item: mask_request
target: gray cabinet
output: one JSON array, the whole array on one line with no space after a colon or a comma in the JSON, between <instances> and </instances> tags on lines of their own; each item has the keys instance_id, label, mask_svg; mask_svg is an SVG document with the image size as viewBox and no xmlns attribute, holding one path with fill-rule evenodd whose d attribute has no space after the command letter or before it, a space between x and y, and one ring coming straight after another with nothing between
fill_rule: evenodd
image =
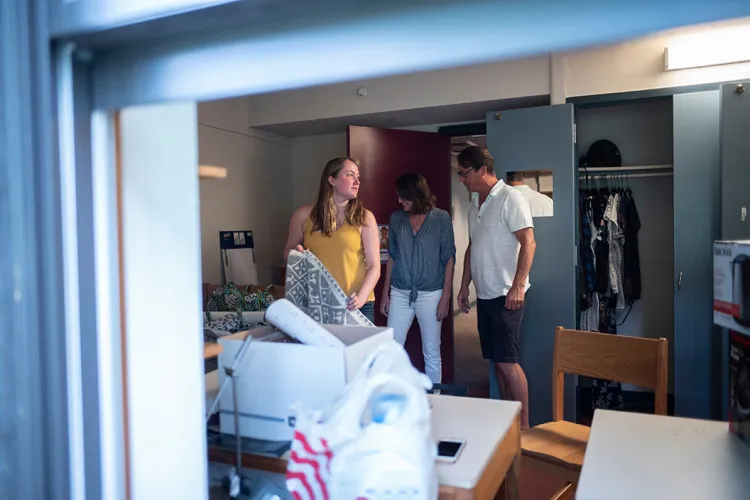
<instances>
[{"instance_id":1,"label":"gray cabinet","mask_svg":"<svg viewBox=\"0 0 750 500\"><path fill-rule=\"evenodd\" d=\"M724 84L721 88L721 176L722 208L722 239L750 239L750 172L750 81L738 83Z\"/></svg>"},{"instance_id":2,"label":"gray cabinet","mask_svg":"<svg viewBox=\"0 0 750 500\"><path fill-rule=\"evenodd\" d=\"M554 190L554 215L550 217L534 217L534 230L537 246L530 276L530 282L520 341L520 365L525 371L529 387L530 425L535 425L552 420L552 369L555 330L557 326L574 327L576 320L576 214L576 192L578 180L575 155L573 106L569 104L506 111L487 114L487 145L495 160L498 178L504 179L507 171L551 171ZM572 377L566 382L565 413L567 419L575 420L575 389ZM491 389L496 382L491 378Z\"/></svg>"},{"instance_id":3,"label":"gray cabinet","mask_svg":"<svg viewBox=\"0 0 750 500\"><path fill-rule=\"evenodd\" d=\"M552 170L554 174L554 217L534 218L537 252L530 276L531 282L521 341L521 364L528 378L531 426L551 419L551 392L554 327L578 328L577 264L578 170L575 156L576 136L581 155L595 139L610 138L621 148L625 165L633 166L628 182L639 207L642 229L638 240L644 291L631 312L618 313L618 334L668 339L670 343L670 383L676 415L709 419L716 414L716 392L720 390L721 350L716 348L712 322L712 242L721 236L722 194L720 152L729 138L720 134L720 122L726 127L727 116L722 116L720 93L714 86L714 90L663 97L644 102L637 93L630 99L578 112L576 134L571 105L551 106L487 114L487 143L495 159L499 177L509 170ZM566 418L576 419L575 382L566 381ZM641 169L672 163L672 177L643 175ZM750 140L744 140L745 152L735 152L736 159L750 158ZM623 390L636 392L641 389L624 385ZM746 196L747 190L738 189L737 196Z\"/></svg>"},{"instance_id":4,"label":"gray cabinet","mask_svg":"<svg viewBox=\"0 0 750 500\"><path fill-rule=\"evenodd\" d=\"M712 395L718 388L712 384L712 373L721 362L711 350L716 338L713 332L712 302L713 286L712 263L712 244L720 235L720 118L721 114L719 90L676 95L673 99L674 135L674 334L672 343L674 383L674 406L676 415L694 418L712 418Z\"/></svg>"}]
</instances>

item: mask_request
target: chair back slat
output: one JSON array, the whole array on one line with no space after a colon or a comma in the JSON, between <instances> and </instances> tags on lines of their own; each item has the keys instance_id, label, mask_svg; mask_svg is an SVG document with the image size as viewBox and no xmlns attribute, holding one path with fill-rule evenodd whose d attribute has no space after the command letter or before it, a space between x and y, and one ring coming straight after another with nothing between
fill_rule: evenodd
<instances>
[{"instance_id":1,"label":"chair back slat","mask_svg":"<svg viewBox=\"0 0 750 500\"><path fill-rule=\"evenodd\" d=\"M572 374L632 384L641 387L656 390L656 414L666 414L667 374L667 339L649 339L565 329L559 326L556 332L554 361L553 410L556 420L562 420L562 407L563 373Z\"/></svg>"}]
</instances>

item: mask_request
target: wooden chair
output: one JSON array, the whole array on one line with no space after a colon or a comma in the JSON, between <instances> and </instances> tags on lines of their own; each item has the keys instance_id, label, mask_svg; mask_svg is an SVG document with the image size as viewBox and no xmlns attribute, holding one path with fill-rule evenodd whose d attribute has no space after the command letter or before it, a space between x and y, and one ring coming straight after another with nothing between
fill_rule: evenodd
<instances>
[{"instance_id":1,"label":"wooden chair","mask_svg":"<svg viewBox=\"0 0 750 500\"><path fill-rule=\"evenodd\" d=\"M565 329L557 327L554 347L552 400L553 406L553 422L538 425L521 433L522 465L538 469L543 472L561 477L568 481L564 488L557 492L553 499L573 498L583 461L590 430L588 427L563 420L564 396L564 377L566 373L631 384L655 390L655 414L665 415L667 411L668 343L666 339L649 339Z\"/></svg>"}]
</instances>

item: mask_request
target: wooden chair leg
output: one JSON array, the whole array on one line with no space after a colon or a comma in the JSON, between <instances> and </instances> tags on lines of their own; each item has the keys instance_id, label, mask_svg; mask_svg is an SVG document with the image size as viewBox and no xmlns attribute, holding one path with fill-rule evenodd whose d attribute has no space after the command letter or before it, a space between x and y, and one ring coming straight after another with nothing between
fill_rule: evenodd
<instances>
[{"instance_id":1,"label":"wooden chair leg","mask_svg":"<svg viewBox=\"0 0 750 500\"><path fill-rule=\"evenodd\" d=\"M575 492L576 490L575 485L569 482L554 495L550 500L573 500L575 497Z\"/></svg>"}]
</instances>

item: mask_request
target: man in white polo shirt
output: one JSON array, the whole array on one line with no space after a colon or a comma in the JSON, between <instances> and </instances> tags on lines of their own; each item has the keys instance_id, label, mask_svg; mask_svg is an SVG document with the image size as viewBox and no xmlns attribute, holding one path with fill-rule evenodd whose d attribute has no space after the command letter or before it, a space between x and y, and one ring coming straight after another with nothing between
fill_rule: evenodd
<instances>
[{"instance_id":1,"label":"man in white polo shirt","mask_svg":"<svg viewBox=\"0 0 750 500\"><path fill-rule=\"evenodd\" d=\"M553 200L548 196L532 189L528 185L524 183L524 177L523 172L506 172L506 183L517 190L525 197L529 204L532 217L553 217Z\"/></svg>"},{"instance_id":2,"label":"man in white polo shirt","mask_svg":"<svg viewBox=\"0 0 750 500\"><path fill-rule=\"evenodd\" d=\"M488 150L474 146L462 150L458 158L458 176L472 195L468 218L470 242L466 252L461 286L458 296L458 307L466 314L469 310L469 285L473 280L477 294L478 329L483 357L494 361L496 374L503 398L522 402L521 425L525 429L529 426L528 407L528 386L526 376L518 363L519 351L519 339L524 310L525 295L530 285L528 278L536 247L529 204L521 193L497 178L494 168L494 160Z\"/></svg>"}]
</instances>

